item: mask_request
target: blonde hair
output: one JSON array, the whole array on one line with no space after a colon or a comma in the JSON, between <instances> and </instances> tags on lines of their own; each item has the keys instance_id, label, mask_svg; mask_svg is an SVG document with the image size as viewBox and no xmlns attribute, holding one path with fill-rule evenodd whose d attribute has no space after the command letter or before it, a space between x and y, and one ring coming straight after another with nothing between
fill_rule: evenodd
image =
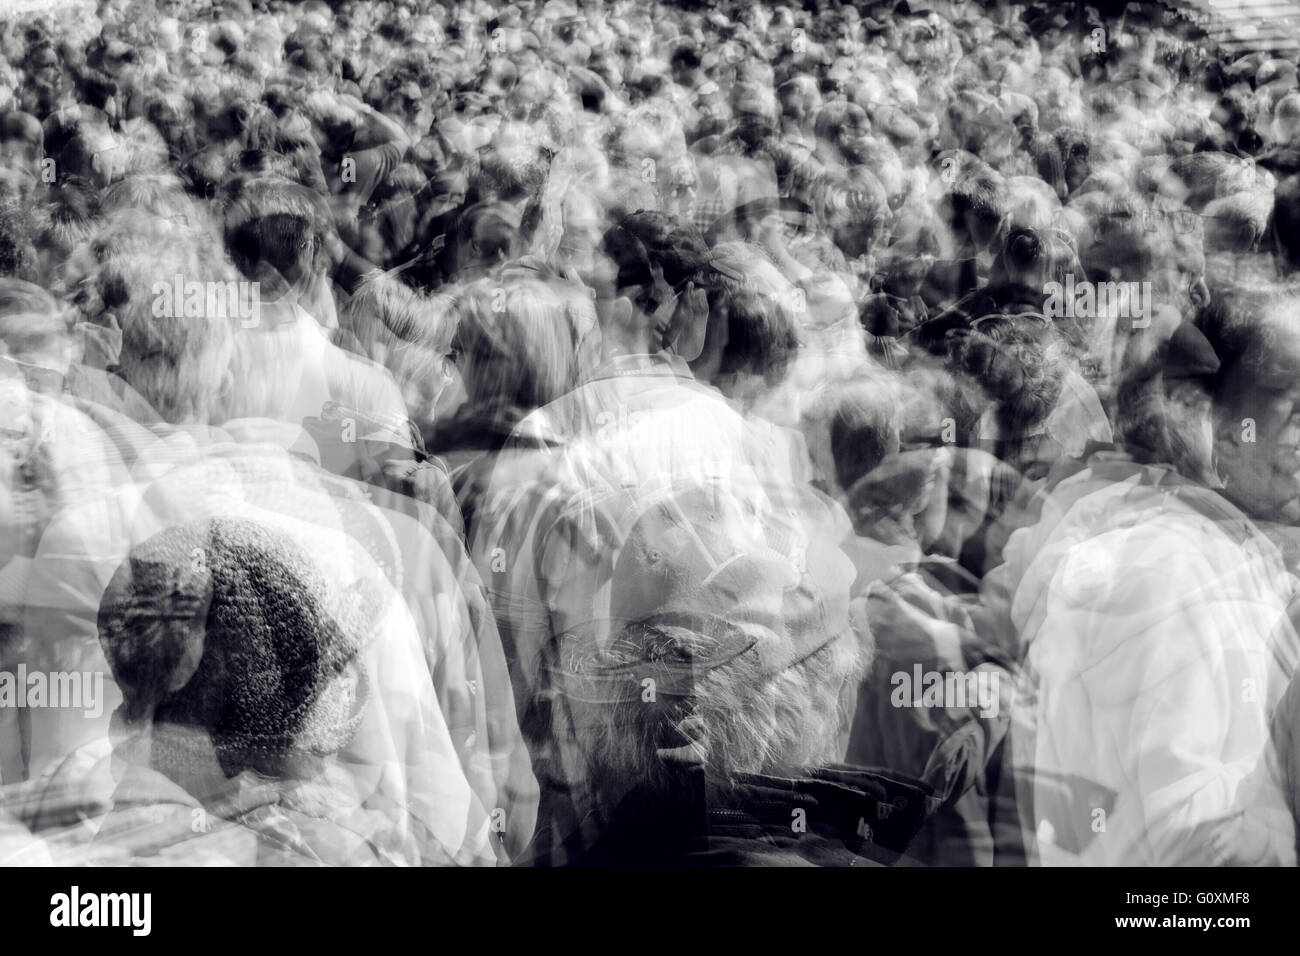
<instances>
[{"instance_id":1,"label":"blonde hair","mask_svg":"<svg viewBox=\"0 0 1300 956\"><path fill-rule=\"evenodd\" d=\"M94 278L105 310L115 314L122 328L121 372L124 378L147 400L166 422L208 422L216 406L232 356L235 315L206 313L206 299L198 315L187 315L182 303L172 302L169 309L159 299L165 294L169 302L177 275L182 282L225 283L239 278L222 258L213 258L212 233L192 223L176 219L159 219L131 209L116 214L92 243L101 264Z\"/></svg>"},{"instance_id":2,"label":"blonde hair","mask_svg":"<svg viewBox=\"0 0 1300 956\"><path fill-rule=\"evenodd\" d=\"M572 312L561 295L546 282L539 279L513 276L481 279L467 286L456 298L453 311L466 388L472 401L493 402L506 399L523 408L539 408L568 392L576 381L578 333Z\"/></svg>"},{"instance_id":3,"label":"blonde hair","mask_svg":"<svg viewBox=\"0 0 1300 956\"><path fill-rule=\"evenodd\" d=\"M365 282L358 288L340 316L340 329L351 334L361 355L387 368L401 386L421 386L444 375L443 360L450 352L455 328L451 296L445 294L423 295L391 277L379 276Z\"/></svg>"},{"instance_id":4,"label":"blonde hair","mask_svg":"<svg viewBox=\"0 0 1300 956\"><path fill-rule=\"evenodd\" d=\"M179 178L172 173L149 171L130 175L112 184L104 191L100 208L105 215L125 210L139 210L164 219L184 216L200 223L205 217L198 206L185 193L183 185Z\"/></svg>"}]
</instances>

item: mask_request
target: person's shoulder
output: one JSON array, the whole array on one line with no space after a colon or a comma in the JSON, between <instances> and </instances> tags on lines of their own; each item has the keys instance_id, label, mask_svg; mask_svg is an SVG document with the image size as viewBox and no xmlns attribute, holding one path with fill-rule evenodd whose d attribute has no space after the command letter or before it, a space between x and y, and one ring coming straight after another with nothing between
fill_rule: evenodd
<instances>
[{"instance_id":1,"label":"person's shoulder","mask_svg":"<svg viewBox=\"0 0 1300 956\"><path fill-rule=\"evenodd\" d=\"M577 402L570 393L524 415L512 428L504 448L515 454L555 449L568 444L574 437L577 430L575 419Z\"/></svg>"}]
</instances>

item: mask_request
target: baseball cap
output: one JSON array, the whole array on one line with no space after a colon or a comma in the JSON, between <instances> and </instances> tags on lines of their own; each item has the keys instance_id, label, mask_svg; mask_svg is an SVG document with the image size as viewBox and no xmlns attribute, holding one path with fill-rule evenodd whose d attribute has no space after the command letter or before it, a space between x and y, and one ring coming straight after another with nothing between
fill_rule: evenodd
<instances>
[{"instance_id":1,"label":"baseball cap","mask_svg":"<svg viewBox=\"0 0 1300 956\"><path fill-rule=\"evenodd\" d=\"M720 482L669 489L642 501L633 501L616 523L629 528L614 558L607 615L573 627L561 639L560 666L552 679L565 695L592 702L612 702L641 694L647 678L653 680L656 694L687 697L710 671L731 665L743 666L760 681L795 666L848 632L848 590L855 572L847 558L834 547L799 547L794 525L773 514L763 514L752 502Z\"/></svg>"}]
</instances>

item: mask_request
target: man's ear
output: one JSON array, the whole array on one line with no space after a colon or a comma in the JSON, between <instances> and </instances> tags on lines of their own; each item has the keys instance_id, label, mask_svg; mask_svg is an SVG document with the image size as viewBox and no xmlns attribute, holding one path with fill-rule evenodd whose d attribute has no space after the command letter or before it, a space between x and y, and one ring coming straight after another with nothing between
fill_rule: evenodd
<instances>
[{"instance_id":1,"label":"man's ear","mask_svg":"<svg viewBox=\"0 0 1300 956\"><path fill-rule=\"evenodd\" d=\"M1195 279L1190 285L1188 291L1190 300L1195 309L1199 310L1208 306L1211 300L1211 294L1207 284L1202 276Z\"/></svg>"},{"instance_id":2,"label":"man's ear","mask_svg":"<svg viewBox=\"0 0 1300 956\"><path fill-rule=\"evenodd\" d=\"M314 232L311 238L311 256L309 274L329 270L330 260L326 248L324 236L318 232Z\"/></svg>"},{"instance_id":3,"label":"man's ear","mask_svg":"<svg viewBox=\"0 0 1300 956\"><path fill-rule=\"evenodd\" d=\"M610 313L615 328L626 329L632 327L636 311L630 299L626 296L618 296L611 302Z\"/></svg>"}]
</instances>

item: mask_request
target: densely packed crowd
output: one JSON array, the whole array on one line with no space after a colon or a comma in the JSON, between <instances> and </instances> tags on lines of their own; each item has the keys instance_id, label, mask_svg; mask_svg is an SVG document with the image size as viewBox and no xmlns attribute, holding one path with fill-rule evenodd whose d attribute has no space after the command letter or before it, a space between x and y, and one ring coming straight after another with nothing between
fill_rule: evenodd
<instances>
[{"instance_id":1,"label":"densely packed crowd","mask_svg":"<svg viewBox=\"0 0 1300 956\"><path fill-rule=\"evenodd\" d=\"M1296 864L1300 757L1300 97L1295 59L1221 55L1184 16L1156 4L866 3L662 3L657 0L106 0L0 16L0 855L3 863L1096 865Z\"/></svg>"}]
</instances>

